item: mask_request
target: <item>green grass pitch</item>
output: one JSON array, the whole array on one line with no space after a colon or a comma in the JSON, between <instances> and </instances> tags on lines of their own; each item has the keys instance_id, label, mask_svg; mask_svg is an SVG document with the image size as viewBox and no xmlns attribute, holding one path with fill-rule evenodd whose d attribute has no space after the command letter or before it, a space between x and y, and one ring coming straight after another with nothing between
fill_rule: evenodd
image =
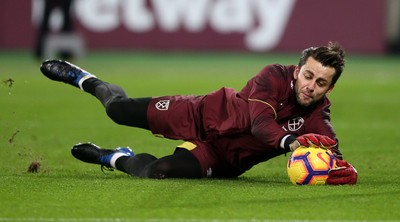
<instances>
[{"instance_id":1,"label":"green grass pitch","mask_svg":"<svg viewBox=\"0 0 400 222\"><path fill-rule=\"evenodd\" d=\"M39 65L28 52L16 52L2 51L0 58L0 221L211 221L400 221L400 166L399 162L400 112L400 58L394 57L349 55L346 69L331 95L333 124L337 132L345 158L355 166L359 173L359 183L354 186L293 186L286 176L286 162L288 157L282 156L256 166L237 179L228 180L212 179L187 180L183 179L157 180L132 178L120 172L101 172L99 166L79 162L70 155L70 147L76 143L90 141L104 147L129 146L137 153L150 152L159 157L171 153L176 145L180 142L156 138L146 131L117 125L106 116L100 103L89 95L67 85L49 80L40 74ZM183 94L204 94L224 86L239 89L265 65L270 63L297 64L298 55L273 54L203 53L99 52L92 52L84 59L76 63L105 80L122 86L131 97ZM33 160L41 163L38 173L27 173L28 166Z\"/></svg>"}]
</instances>

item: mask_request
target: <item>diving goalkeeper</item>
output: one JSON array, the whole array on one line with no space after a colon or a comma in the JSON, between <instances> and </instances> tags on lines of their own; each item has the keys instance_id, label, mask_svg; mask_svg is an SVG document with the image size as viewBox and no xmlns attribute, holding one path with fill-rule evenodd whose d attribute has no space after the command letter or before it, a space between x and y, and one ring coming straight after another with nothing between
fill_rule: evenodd
<instances>
[{"instance_id":1,"label":"diving goalkeeper","mask_svg":"<svg viewBox=\"0 0 400 222\"><path fill-rule=\"evenodd\" d=\"M301 145L320 147L332 150L337 160L337 167L330 172L327 180L327 184L355 184L357 180L357 172L354 167L343 159L336 136L330 121L330 102L327 96L333 89L345 66L345 52L340 44L331 42L326 46L306 48L302 53L298 65L284 65L276 64L268 65L246 83L243 89L237 92L233 89L224 87L206 95L192 96L185 95L139 98L129 98L121 87L103 81L92 74L66 61L49 60L42 63L41 72L50 79L67 83L93 95L102 103L108 116L116 123L148 130L156 136L186 141L177 147L173 154L160 158L147 153L134 154L130 148L105 149L91 143L81 143L72 147L72 155L82 161L120 170L134 176L148 178L192 178L213 177L226 178L239 176L257 164L294 150Z\"/></svg>"}]
</instances>

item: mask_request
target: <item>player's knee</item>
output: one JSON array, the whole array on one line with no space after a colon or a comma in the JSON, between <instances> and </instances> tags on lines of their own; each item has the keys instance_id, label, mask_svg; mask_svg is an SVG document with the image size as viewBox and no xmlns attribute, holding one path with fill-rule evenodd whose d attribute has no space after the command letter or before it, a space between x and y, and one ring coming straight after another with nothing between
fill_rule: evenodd
<instances>
[{"instance_id":1,"label":"player's knee","mask_svg":"<svg viewBox=\"0 0 400 222\"><path fill-rule=\"evenodd\" d=\"M147 109L150 99L145 98L143 99L138 99L128 98L119 96L111 99L104 105L106 110L107 115L116 123L118 124L141 128L145 129L149 129L147 118Z\"/></svg>"},{"instance_id":2,"label":"player's knee","mask_svg":"<svg viewBox=\"0 0 400 222\"><path fill-rule=\"evenodd\" d=\"M149 165L142 171L141 176L141 177L148 178L159 179L163 179L170 178L172 174L173 170L173 167L169 164L167 162L163 162L157 161Z\"/></svg>"},{"instance_id":3,"label":"player's knee","mask_svg":"<svg viewBox=\"0 0 400 222\"><path fill-rule=\"evenodd\" d=\"M122 100L117 98L111 101L105 106L107 115L116 123L119 124L124 124L126 120L126 114L124 111L124 104Z\"/></svg>"}]
</instances>

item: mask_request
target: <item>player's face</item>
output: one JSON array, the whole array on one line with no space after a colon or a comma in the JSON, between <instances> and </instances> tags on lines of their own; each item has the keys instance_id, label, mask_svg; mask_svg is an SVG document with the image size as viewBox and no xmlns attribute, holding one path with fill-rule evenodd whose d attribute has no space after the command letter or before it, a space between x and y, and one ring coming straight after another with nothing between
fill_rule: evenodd
<instances>
[{"instance_id":1,"label":"player's face","mask_svg":"<svg viewBox=\"0 0 400 222\"><path fill-rule=\"evenodd\" d=\"M309 106L320 100L328 93L333 89L333 85L331 86L332 79L335 73L335 69L331 67L326 67L312 57L309 57L306 62L301 68L297 67L294 72L295 84L295 91L298 103L303 106Z\"/></svg>"}]
</instances>

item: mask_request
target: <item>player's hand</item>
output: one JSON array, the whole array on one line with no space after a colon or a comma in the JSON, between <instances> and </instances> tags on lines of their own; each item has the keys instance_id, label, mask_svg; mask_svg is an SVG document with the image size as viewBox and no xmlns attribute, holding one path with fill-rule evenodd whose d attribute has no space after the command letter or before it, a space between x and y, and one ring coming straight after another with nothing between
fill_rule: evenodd
<instances>
[{"instance_id":1,"label":"player's hand","mask_svg":"<svg viewBox=\"0 0 400 222\"><path fill-rule=\"evenodd\" d=\"M358 176L357 170L350 164L346 161L337 159L336 162L336 167L330 170L327 180L327 184L332 185L342 185L349 184L351 185L356 184Z\"/></svg>"},{"instance_id":2,"label":"player's hand","mask_svg":"<svg viewBox=\"0 0 400 222\"><path fill-rule=\"evenodd\" d=\"M296 139L299 143L301 146L310 147L316 147L320 148L329 149L337 145L337 142L334 140L327 136L322 135L318 134L308 133L310 134L305 134L296 138Z\"/></svg>"}]
</instances>

